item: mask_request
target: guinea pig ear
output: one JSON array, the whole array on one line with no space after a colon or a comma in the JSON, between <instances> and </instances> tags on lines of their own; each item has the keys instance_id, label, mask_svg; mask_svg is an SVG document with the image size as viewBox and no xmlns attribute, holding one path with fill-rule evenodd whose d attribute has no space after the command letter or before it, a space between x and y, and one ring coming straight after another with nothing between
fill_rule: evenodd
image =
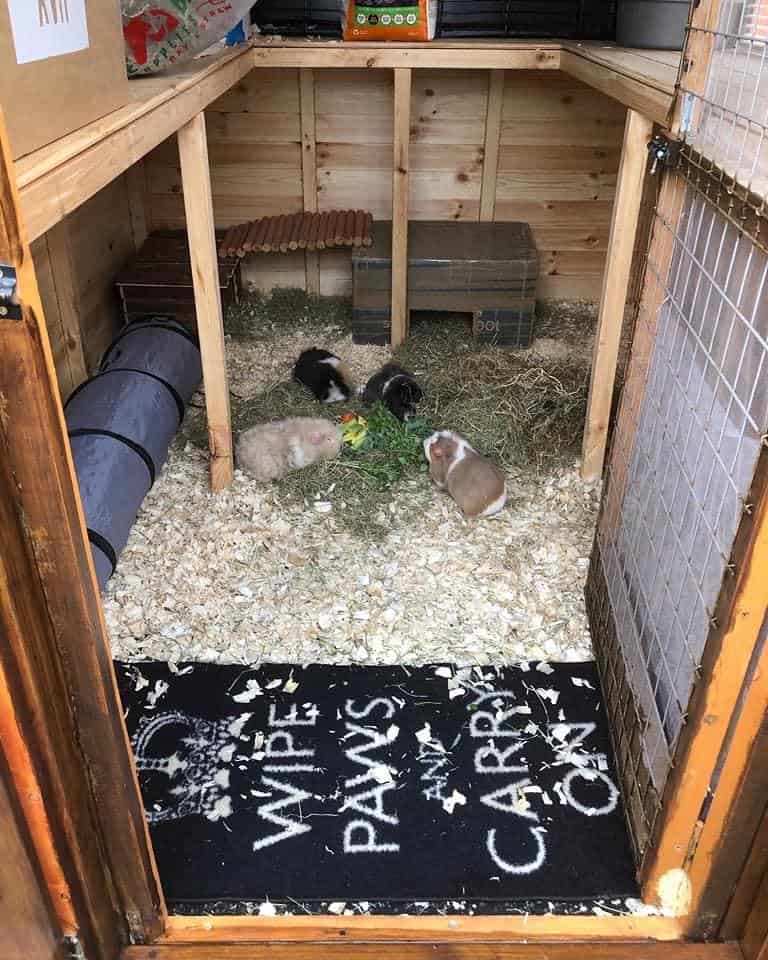
<instances>
[{"instance_id":1,"label":"guinea pig ear","mask_svg":"<svg viewBox=\"0 0 768 960\"><path fill-rule=\"evenodd\" d=\"M436 444L433 444L430 449L431 455L437 458L444 457L444 449Z\"/></svg>"},{"instance_id":2,"label":"guinea pig ear","mask_svg":"<svg viewBox=\"0 0 768 960\"><path fill-rule=\"evenodd\" d=\"M320 431L312 431L309 435L309 439L311 444L316 446L322 444L325 438L323 433Z\"/></svg>"}]
</instances>

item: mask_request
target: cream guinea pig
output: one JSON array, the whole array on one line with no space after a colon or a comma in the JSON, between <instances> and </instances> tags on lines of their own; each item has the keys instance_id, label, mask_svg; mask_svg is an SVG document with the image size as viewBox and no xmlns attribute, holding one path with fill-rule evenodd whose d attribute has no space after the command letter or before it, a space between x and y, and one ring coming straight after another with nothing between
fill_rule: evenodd
<instances>
[{"instance_id":1,"label":"cream guinea pig","mask_svg":"<svg viewBox=\"0 0 768 960\"><path fill-rule=\"evenodd\" d=\"M335 423L324 419L295 417L256 425L244 431L239 437L236 450L236 462L239 468L257 480L264 481L279 479L294 471L324 459L332 459L339 455L342 444L341 432Z\"/></svg>"}]
</instances>

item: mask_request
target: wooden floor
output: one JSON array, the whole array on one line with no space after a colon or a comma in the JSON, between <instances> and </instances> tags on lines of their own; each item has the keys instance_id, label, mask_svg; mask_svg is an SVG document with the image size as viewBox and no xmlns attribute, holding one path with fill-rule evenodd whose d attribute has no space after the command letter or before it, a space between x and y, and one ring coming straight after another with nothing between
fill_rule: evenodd
<instances>
[{"instance_id":1,"label":"wooden floor","mask_svg":"<svg viewBox=\"0 0 768 960\"><path fill-rule=\"evenodd\" d=\"M618 944L608 942L576 943L529 942L525 943L398 943L387 946L373 943L297 943L274 942L267 944L211 942L205 944L160 943L126 948L121 960L267 960L391 960L743 960L738 944L659 943L645 942Z\"/></svg>"}]
</instances>

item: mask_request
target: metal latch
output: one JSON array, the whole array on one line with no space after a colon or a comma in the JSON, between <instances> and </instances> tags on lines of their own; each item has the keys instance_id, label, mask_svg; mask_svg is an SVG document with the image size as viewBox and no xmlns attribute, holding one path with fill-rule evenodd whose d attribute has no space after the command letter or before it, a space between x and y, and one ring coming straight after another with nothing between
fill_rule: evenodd
<instances>
[{"instance_id":1,"label":"metal latch","mask_svg":"<svg viewBox=\"0 0 768 960\"><path fill-rule=\"evenodd\" d=\"M86 958L82 944L78 936L66 936L63 941L65 956L68 960L86 960Z\"/></svg>"},{"instance_id":2,"label":"metal latch","mask_svg":"<svg viewBox=\"0 0 768 960\"><path fill-rule=\"evenodd\" d=\"M0 318L20 319L22 314L16 293L17 285L17 276L15 268L9 265L0 264Z\"/></svg>"},{"instance_id":3,"label":"metal latch","mask_svg":"<svg viewBox=\"0 0 768 960\"><path fill-rule=\"evenodd\" d=\"M677 163L682 145L682 141L671 140L661 134L657 134L650 141L647 147L651 160L651 167L650 172L653 176L657 171L659 164L668 168L675 166Z\"/></svg>"}]
</instances>

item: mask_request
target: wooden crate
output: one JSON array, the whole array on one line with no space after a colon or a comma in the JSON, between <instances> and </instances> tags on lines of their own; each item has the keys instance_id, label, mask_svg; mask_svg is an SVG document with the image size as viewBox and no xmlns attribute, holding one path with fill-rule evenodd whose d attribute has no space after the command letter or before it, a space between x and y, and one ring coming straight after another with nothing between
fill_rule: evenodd
<instances>
[{"instance_id":1,"label":"wooden crate","mask_svg":"<svg viewBox=\"0 0 768 960\"><path fill-rule=\"evenodd\" d=\"M121 300L124 322L128 323L150 315L172 316L194 331L196 327L194 293L188 241L185 233L178 231L163 231L150 235L136 255L117 277L116 284ZM240 261L236 258L219 258L219 282L223 307L240 301Z\"/></svg>"},{"instance_id":2,"label":"wooden crate","mask_svg":"<svg viewBox=\"0 0 768 960\"><path fill-rule=\"evenodd\" d=\"M538 260L529 224L516 222L497 223L417 221L409 223L408 310L467 312L473 314L473 332L477 339L506 346L527 347L533 340ZM391 222L381 221L374 224L374 242L371 248L354 248L352 258L353 286L353 340L357 343L388 343L390 338L391 275Z\"/></svg>"}]
</instances>

